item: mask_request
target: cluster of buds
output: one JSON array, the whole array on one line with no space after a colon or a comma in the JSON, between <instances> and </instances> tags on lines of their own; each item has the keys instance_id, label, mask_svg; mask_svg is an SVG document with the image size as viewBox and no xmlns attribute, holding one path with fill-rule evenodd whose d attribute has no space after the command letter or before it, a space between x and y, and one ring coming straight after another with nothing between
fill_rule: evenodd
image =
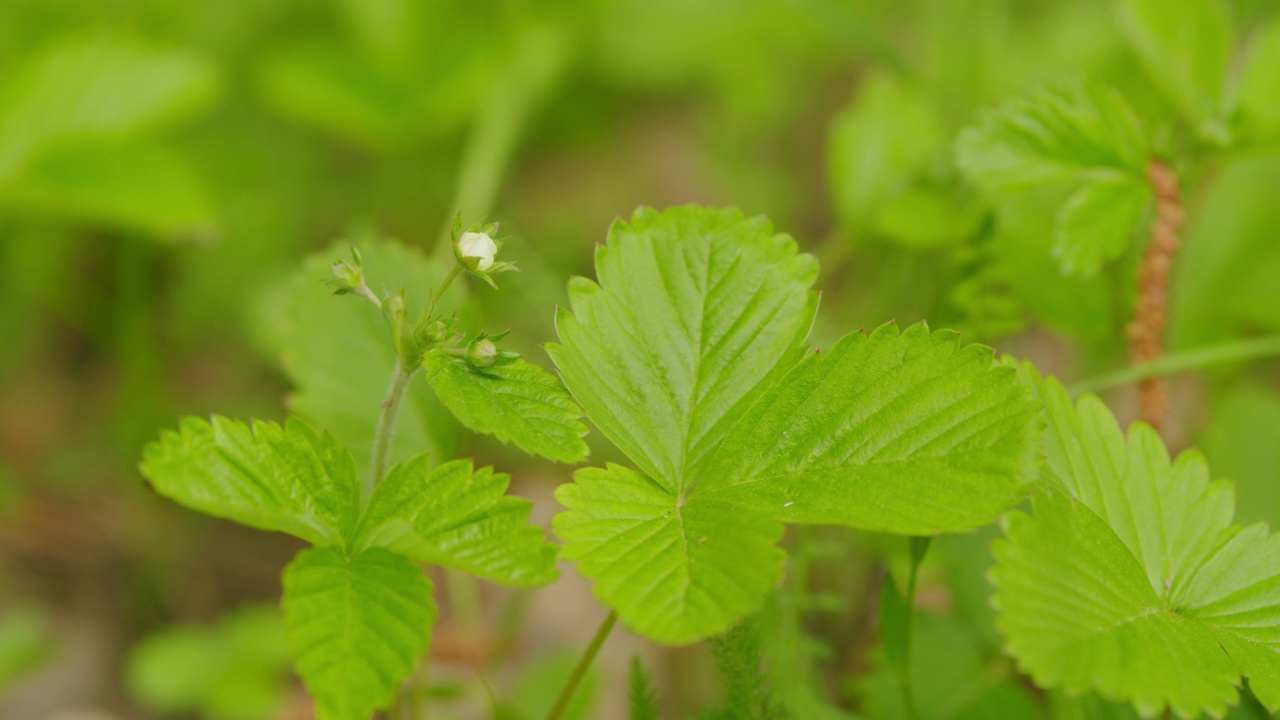
<instances>
[{"instance_id":1,"label":"cluster of buds","mask_svg":"<svg viewBox=\"0 0 1280 720\"><path fill-rule=\"evenodd\" d=\"M470 364L478 369L487 369L495 365L509 363L521 357L519 353L511 352L498 349L496 343L506 336L509 330L492 336L482 331L479 335L470 342L465 350L465 357Z\"/></svg>"},{"instance_id":2,"label":"cluster of buds","mask_svg":"<svg viewBox=\"0 0 1280 720\"><path fill-rule=\"evenodd\" d=\"M368 286L366 282L362 262L362 256L358 248L353 246L351 250L351 259L335 262L332 266L333 278L326 283L335 288L335 295L357 294L367 299L376 307L382 310L382 301Z\"/></svg>"},{"instance_id":3,"label":"cluster of buds","mask_svg":"<svg viewBox=\"0 0 1280 720\"><path fill-rule=\"evenodd\" d=\"M519 270L514 262L497 262L496 257L506 239L497 236L498 224L475 224L464 230L461 226L460 216L456 216L452 233L452 244L455 257L460 266L472 275L478 277L493 287L497 287L491 276L498 273Z\"/></svg>"}]
</instances>

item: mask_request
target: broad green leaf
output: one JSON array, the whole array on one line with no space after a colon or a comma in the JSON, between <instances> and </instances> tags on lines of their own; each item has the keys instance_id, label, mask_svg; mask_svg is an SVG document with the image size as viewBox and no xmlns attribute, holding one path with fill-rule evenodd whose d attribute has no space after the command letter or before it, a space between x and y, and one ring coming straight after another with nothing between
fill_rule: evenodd
<instances>
[{"instance_id":1,"label":"broad green leaf","mask_svg":"<svg viewBox=\"0 0 1280 720\"><path fill-rule=\"evenodd\" d=\"M564 382L594 424L654 481L672 493L682 493L697 476L731 424L760 391L795 361L816 313L817 296L809 290L818 270L812 256L798 254L794 240L776 233L764 218L745 219L738 211L687 206L658 212L644 207L636 211L630 224L616 221L596 255L597 282L577 277L570 284L571 311L561 309L556 322L561 344L547 346Z\"/></svg>"},{"instance_id":2,"label":"broad green leaf","mask_svg":"<svg viewBox=\"0 0 1280 720\"><path fill-rule=\"evenodd\" d=\"M738 619L759 608L767 591L777 583L785 554L775 546L783 529L766 514L733 502L696 496L680 501L670 489L641 474L614 464L605 469L589 468L575 472L575 482L559 487L556 499L568 509L553 520L554 531L564 540L563 557L576 562L580 573L594 581L593 590L602 603L616 610L621 621L629 628L659 642L681 644L721 632Z\"/></svg>"},{"instance_id":3,"label":"broad green leaf","mask_svg":"<svg viewBox=\"0 0 1280 720\"><path fill-rule=\"evenodd\" d=\"M113 224L163 235L207 233L215 221L214 209L203 184L183 159L163 146L150 143L120 143L81 140L54 144L34 156L12 191L15 199L24 206L97 222Z\"/></svg>"},{"instance_id":4,"label":"broad green leaf","mask_svg":"<svg viewBox=\"0 0 1280 720\"><path fill-rule=\"evenodd\" d=\"M1006 539L995 546L998 565L992 572L1001 629L1010 652L1041 686L1078 692L1092 689L1109 698L1130 701L1144 715L1154 714L1167 705L1184 718L1206 712L1219 717L1236 698L1241 674L1248 677L1258 698L1273 710L1280 705L1280 542L1261 525L1231 525L1234 500L1229 484L1209 481L1209 469L1200 453L1190 450L1172 461L1154 429L1138 422L1126 437L1102 402L1089 395L1074 405L1058 382L1049 380L1037 383L1050 420L1044 439L1046 492L1036 499L1033 517L1018 512L1008 519Z\"/></svg>"},{"instance_id":5,"label":"broad green leaf","mask_svg":"<svg viewBox=\"0 0 1280 720\"><path fill-rule=\"evenodd\" d=\"M586 458L589 450L582 438L588 430L579 420L583 413L557 378L540 367L520 360L501 363L485 369L477 368L464 358L436 350L427 353L423 361L427 380L443 403L464 426L476 431L494 435L504 442L512 442L527 452L562 462L578 462Z\"/></svg>"},{"instance_id":6,"label":"broad green leaf","mask_svg":"<svg viewBox=\"0 0 1280 720\"><path fill-rule=\"evenodd\" d=\"M527 524L531 502L505 494L509 477L486 468L474 471L470 460L456 460L431 468L429 455L423 454L393 468L377 487L357 527L351 546L356 548L387 547L424 562L452 567L514 586L539 586L556 579L556 548L547 543L543 529Z\"/></svg>"},{"instance_id":7,"label":"broad green leaf","mask_svg":"<svg viewBox=\"0 0 1280 720\"><path fill-rule=\"evenodd\" d=\"M890 323L869 334L855 333L843 338L829 352L808 357L746 410L720 447L696 489L712 497L732 498L763 510L786 522L832 524L915 535L971 529L989 522L1026 496L1022 486L1033 477L1036 407L1011 370L993 367L993 351L980 345L960 346L958 334L915 324L902 333Z\"/></svg>"},{"instance_id":8,"label":"broad green leaf","mask_svg":"<svg viewBox=\"0 0 1280 720\"><path fill-rule=\"evenodd\" d=\"M210 421L192 417L183 418L177 431L165 431L144 449L140 470L157 492L183 505L206 514L262 529L289 533L315 544L342 544L357 520L360 504L358 475L350 454L339 446L329 433L318 433L300 420L292 417L284 427L270 422L245 423L217 416Z\"/></svg>"},{"instance_id":9,"label":"broad green leaf","mask_svg":"<svg viewBox=\"0 0 1280 720\"><path fill-rule=\"evenodd\" d=\"M1215 469L1235 482L1240 518L1244 521L1264 521L1280 527L1280 407L1280 393L1266 384L1246 381L1234 386L1219 394L1210 406L1209 420L1199 437L1201 446Z\"/></svg>"},{"instance_id":10,"label":"broad green leaf","mask_svg":"<svg viewBox=\"0 0 1280 720\"><path fill-rule=\"evenodd\" d=\"M976 198L964 195L949 187L915 187L904 192L888 202L875 215L873 221L877 232L908 248L923 250L957 245L971 238L977 234L984 220L985 208Z\"/></svg>"},{"instance_id":11,"label":"broad green leaf","mask_svg":"<svg viewBox=\"0 0 1280 720\"><path fill-rule=\"evenodd\" d=\"M1253 122L1265 131L1280 132L1280 18L1258 29L1250 41L1247 56L1243 63L1242 77L1240 83L1240 106L1248 121Z\"/></svg>"},{"instance_id":12,"label":"broad green leaf","mask_svg":"<svg viewBox=\"0 0 1280 720\"><path fill-rule=\"evenodd\" d=\"M219 90L216 69L202 59L182 51L159 49L105 36L97 38L73 38L60 43L35 56L9 79L0 95L0 182L18 173L28 158L50 141L81 138L120 138L169 125L190 117L207 107Z\"/></svg>"},{"instance_id":13,"label":"broad green leaf","mask_svg":"<svg viewBox=\"0 0 1280 720\"><path fill-rule=\"evenodd\" d=\"M1136 116L1121 96L1109 87L1091 78L1076 77L1043 84L1027 94L1008 101L1000 107L982 113L974 124L959 134L956 149L958 166L975 182L991 191L1006 192L1041 183L1071 181L1083 172L1111 171L1129 175L1142 182L1145 177L1145 166L1150 153L1146 136Z\"/></svg>"},{"instance_id":14,"label":"broad green leaf","mask_svg":"<svg viewBox=\"0 0 1280 720\"><path fill-rule=\"evenodd\" d=\"M1218 0L1123 0L1119 3L1121 25L1150 74L1182 111L1195 119L1213 118L1223 111L1223 90L1233 49L1233 31L1225 3Z\"/></svg>"},{"instance_id":15,"label":"broad green leaf","mask_svg":"<svg viewBox=\"0 0 1280 720\"><path fill-rule=\"evenodd\" d=\"M400 681L409 676L429 644L431 627L436 616L431 583L410 559L382 548L371 548L349 555L334 547L320 547L305 550L285 569L283 602L286 635L300 675L315 700L318 720L366 720L372 711L389 706Z\"/></svg>"},{"instance_id":16,"label":"broad green leaf","mask_svg":"<svg viewBox=\"0 0 1280 720\"><path fill-rule=\"evenodd\" d=\"M1121 255L1130 246L1130 242L1152 199L1152 193L1148 185L1126 175L1115 175L1089 180L1076 191L1061 209L1054 232L1053 256L1059 261L1065 273L1090 278L1107 262Z\"/></svg>"},{"instance_id":17,"label":"broad green leaf","mask_svg":"<svg viewBox=\"0 0 1280 720\"><path fill-rule=\"evenodd\" d=\"M288 321L284 331L283 366L298 390L287 401L291 410L330 432L351 452L362 474L370 472L372 447L378 410L386 395L396 361L386 322L378 311L357 297L335 297L323 281L332 278L331 263L349 254L348 244L338 243L325 252L309 258L292 283L286 309ZM457 424L420 377L414 377L406 390L394 429L391 463L400 462L427 449L440 458L448 455L456 440ZM415 313L427 303L434 289L449 270L428 260L420 252L391 241L361 244L363 263L370 287L376 292L405 286L408 307ZM453 283L440 303L444 312L459 306L464 295L463 283Z\"/></svg>"},{"instance_id":18,"label":"broad green leaf","mask_svg":"<svg viewBox=\"0 0 1280 720\"><path fill-rule=\"evenodd\" d=\"M842 221L854 227L867 221L892 200L910 188L913 183L945 149L946 133L939 111L930 104L922 89L910 87L895 77L874 71L863 79L853 100L833 121L828 149L828 172L835 203Z\"/></svg>"}]
</instances>

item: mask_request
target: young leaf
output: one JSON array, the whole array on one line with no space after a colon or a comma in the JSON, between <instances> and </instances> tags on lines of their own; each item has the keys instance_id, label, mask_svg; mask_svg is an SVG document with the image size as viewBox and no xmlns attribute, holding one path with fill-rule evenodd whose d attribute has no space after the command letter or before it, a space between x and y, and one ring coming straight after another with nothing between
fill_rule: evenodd
<instances>
[{"instance_id":1,"label":"young leaf","mask_svg":"<svg viewBox=\"0 0 1280 720\"><path fill-rule=\"evenodd\" d=\"M595 592L630 628L659 641L682 644L722 630L761 604L781 565L777 519L923 532L973 528L1015 503L1030 466L1035 408L1010 371L992 370L989 350L958 348L954 333L929 334L924 326L900 335L892 328L845 340L826 358L810 358L795 366L814 311L812 258L796 255L794 242L735 212L686 207L664 211L638 210L632 227L616 224L597 258L600 285L581 279L571 282L572 311L557 318L563 345L549 348L568 386L593 420L641 468L639 473L618 466L577 472L575 484L558 489L557 497L566 508L553 525L566 544L564 552L595 585ZM911 492L943 492L942 500L923 500Z\"/></svg>"},{"instance_id":2,"label":"young leaf","mask_svg":"<svg viewBox=\"0 0 1280 720\"><path fill-rule=\"evenodd\" d=\"M994 546L998 564L991 573L1008 650L1041 685L1077 692L1092 689L1110 698L1130 701L1145 716L1167 705L1184 718L1203 712L1218 716L1236 699L1240 675L1248 676L1256 696L1271 709L1280 706L1280 540L1259 524L1244 528L1231 524L1234 500L1229 484L1209 482L1209 470L1200 453L1189 451L1173 462L1152 428L1135 423L1126 438L1103 403L1090 395L1074 406L1056 380L1038 383L1050 417L1044 441L1048 490L1034 503L1034 517L1017 512L1007 521L1006 539Z\"/></svg>"},{"instance_id":3,"label":"young leaf","mask_svg":"<svg viewBox=\"0 0 1280 720\"><path fill-rule=\"evenodd\" d=\"M1076 191L1062 208L1056 223L1052 253L1067 274L1089 277L1095 275L1106 262L1119 256L1128 248L1135 230L1152 200L1152 193L1149 186L1128 176L1113 175L1100 177L1086 182Z\"/></svg>"},{"instance_id":4,"label":"young leaf","mask_svg":"<svg viewBox=\"0 0 1280 720\"><path fill-rule=\"evenodd\" d=\"M576 562L581 573L594 581L593 590L602 603L616 610L624 625L661 643L688 643L719 632L760 606L767 591L777 583L785 555L775 545L783 529L766 515L735 503L695 497L683 502L653 479L612 463L606 469L588 468L575 472L575 482L557 489L556 499L568 509L553 520L554 532L565 540L563 557Z\"/></svg>"},{"instance_id":5,"label":"young leaf","mask_svg":"<svg viewBox=\"0 0 1280 720\"><path fill-rule=\"evenodd\" d=\"M366 720L374 709L388 707L400 680L411 673L419 656L426 651L435 614L431 583L411 560L383 548L372 548L349 555L334 547L320 547L304 551L285 569L283 602L286 634L301 677L316 701L318 720Z\"/></svg>"},{"instance_id":6,"label":"young leaf","mask_svg":"<svg viewBox=\"0 0 1280 720\"><path fill-rule=\"evenodd\" d=\"M794 240L775 233L764 218L744 219L740 212L687 206L659 212L645 208L636 211L630 225L616 221L596 255L598 282L576 277L570 284L571 311L561 309L556 320L561 343L547 348L571 394L582 404L593 423L655 482L678 494L699 471L742 408L775 376L792 365L816 313L817 296L808 289L816 278L817 264L811 256L798 254Z\"/></svg>"},{"instance_id":7,"label":"young leaf","mask_svg":"<svg viewBox=\"0 0 1280 720\"><path fill-rule=\"evenodd\" d=\"M431 468L429 455L423 454L393 468L377 488L356 529L351 544L353 548L386 547L426 563L452 567L510 585L540 586L556 579L556 548L546 542L544 530L526 523L532 505L527 500L505 494L509 478L487 467L475 472L470 460L456 460Z\"/></svg>"},{"instance_id":8,"label":"young leaf","mask_svg":"<svg viewBox=\"0 0 1280 720\"><path fill-rule=\"evenodd\" d=\"M575 463L587 458L588 448L582 438L588 430L580 421L582 411L557 378L540 367L520 360L500 363L484 369L477 368L465 358L434 350L425 355L423 363L428 381L441 401L463 425L473 430L494 435L504 442L512 442L526 452L562 462Z\"/></svg>"},{"instance_id":9,"label":"young leaf","mask_svg":"<svg viewBox=\"0 0 1280 720\"><path fill-rule=\"evenodd\" d=\"M869 334L847 335L827 353L809 356L747 410L721 445L697 489L713 497L731 498L767 511L786 522L834 524L913 535L972 529L988 522L1021 499L1023 484L1033 478L1036 406L1009 369L994 368L991 349L975 345L961 347L956 332L931 332L921 323L901 333L890 323Z\"/></svg>"},{"instance_id":10,"label":"young leaf","mask_svg":"<svg viewBox=\"0 0 1280 720\"><path fill-rule=\"evenodd\" d=\"M308 259L293 281L288 302L283 355L283 367L298 389L289 399L289 409L333 433L352 454L361 473L370 473L372 448L378 408L387 393L396 360L385 320L373 306L352 297L334 297L323 283L332 278L332 263L349 255L349 243L340 243ZM405 392L393 434L391 463L401 462L424 448L443 458L456 442L457 426L423 381L413 377ZM371 287L375 292L404 286L409 307L422 308L449 269L428 260L419 252L395 242L361 243L363 265ZM454 283L441 301L443 308L455 307L462 298L462 283Z\"/></svg>"},{"instance_id":11,"label":"young leaf","mask_svg":"<svg viewBox=\"0 0 1280 720\"><path fill-rule=\"evenodd\" d=\"M318 545L342 545L359 513L359 480L352 457L327 433L317 433L301 420L292 417L283 428L275 423L255 421L252 426L216 415L211 421L190 417L182 419L178 431L163 431L160 440L147 445L139 468L157 492L197 511L261 529L286 532Z\"/></svg>"},{"instance_id":12,"label":"young leaf","mask_svg":"<svg viewBox=\"0 0 1280 720\"><path fill-rule=\"evenodd\" d=\"M652 681L639 656L633 656L630 664L628 689L629 711L629 720L659 720L656 693L653 687Z\"/></svg>"},{"instance_id":13,"label":"young leaf","mask_svg":"<svg viewBox=\"0 0 1280 720\"><path fill-rule=\"evenodd\" d=\"M1104 84L1091 78L1077 77L1043 84L1026 95L1009 101L1000 107L981 114L975 124L960 133L956 148L958 165L975 182L991 191L1005 192L1040 183L1072 180L1084 171L1108 171L1129 175L1142 182L1145 177L1145 164L1150 154L1148 141L1136 116L1120 95Z\"/></svg>"}]
</instances>

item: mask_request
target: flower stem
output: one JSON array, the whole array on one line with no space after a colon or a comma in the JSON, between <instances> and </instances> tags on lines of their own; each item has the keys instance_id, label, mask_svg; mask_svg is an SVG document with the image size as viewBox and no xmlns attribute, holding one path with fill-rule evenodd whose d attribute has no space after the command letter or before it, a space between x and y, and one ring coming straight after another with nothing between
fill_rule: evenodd
<instances>
[{"instance_id":1,"label":"flower stem","mask_svg":"<svg viewBox=\"0 0 1280 720\"><path fill-rule=\"evenodd\" d=\"M376 426L373 447L371 476L365 479L363 486L363 495L366 500L371 496L374 488L384 475L389 459L393 438L395 421L404 392L411 374L405 370L400 360L397 359L388 393L382 403Z\"/></svg>"},{"instance_id":2,"label":"flower stem","mask_svg":"<svg viewBox=\"0 0 1280 720\"><path fill-rule=\"evenodd\" d=\"M600 649L616 623L617 619L616 612L611 610L595 634L575 669L562 689L554 705L546 717L546 720L559 720L571 700L578 686L582 681Z\"/></svg>"},{"instance_id":3,"label":"flower stem","mask_svg":"<svg viewBox=\"0 0 1280 720\"><path fill-rule=\"evenodd\" d=\"M1165 356L1156 361L1133 365L1114 372L1079 381L1067 388L1072 395L1094 392L1132 383L1153 377L1268 357L1280 356L1280 335L1239 341L1204 347Z\"/></svg>"}]
</instances>

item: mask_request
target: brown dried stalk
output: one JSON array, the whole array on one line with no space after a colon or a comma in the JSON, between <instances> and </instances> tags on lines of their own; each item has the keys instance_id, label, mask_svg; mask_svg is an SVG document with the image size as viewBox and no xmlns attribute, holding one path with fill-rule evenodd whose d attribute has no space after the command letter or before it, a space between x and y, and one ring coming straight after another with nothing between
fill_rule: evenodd
<instances>
[{"instance_id":1,"label":"brown dried stalk","mask_svg":"<svg viewBox=\"0 0 1280 720\"><path fill-rule=\"evenodd\" d=\"M1133 318L1126 330L1131 360L1135 363L1147 363L1159 359L1164 353L1163 338L1167 322L1170 276L1173 259L1181 241L1179 235L1184 219L1183 204L1177 176L1171 168L1161 161L1153 159L1148 165L1148 179L1156 198L1156 215L1151 227L1151 239L1137 276L1139 293ZM1167 415L1168 407L1167 383L1164 377L1152 377L1142 380L1139 386L1139 417L1160 430Z\"/></svg>"}]
</instances>

